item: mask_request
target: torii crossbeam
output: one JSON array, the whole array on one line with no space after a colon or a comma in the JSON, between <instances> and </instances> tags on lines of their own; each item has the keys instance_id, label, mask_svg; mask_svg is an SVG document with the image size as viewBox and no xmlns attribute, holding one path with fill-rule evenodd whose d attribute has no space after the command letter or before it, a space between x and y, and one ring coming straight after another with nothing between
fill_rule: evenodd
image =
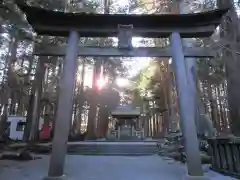
<instances>
[{"instance_id":1,"label":"torii crossbeam","mask_svg":"<svg viewBox=\"0 0 240 180\"><path fill-rule=\"evenodd\" d=\"M160 54L155 47L154 51L149 49L144 49L146 55L151 56L162 56L167 57L172 56L176 78L178 95L180 108L181 126L185 142L185 149L187 157L188 169L188 178L204 179L199 153L197 135L196 131L194 106L193 104L194 94L189 90L188 77L185 65L185 56L213 57L212 53L201 55L195 50L195 54L182 47L181 38L204 37L208 37L212 35L216 27L220 24L221 18L228 10L216 10L203 13L178 15L141 15L99 14L71 13L57 12L29 6L25 4L17 3L21 10L25 12L28 21L32 27L39 35L60 36L69 36L68 45L64 47L51 47L49 51L48 48L40 47L35 53L38 55L50 55L61 56L65 54L65 58L62 78L60 81L60 91L55 128L49 172L47 179L64 179L63 172L70 122L72 114L72 105L73 91L77 64L76 61L78 55L87 56L142 56L140 52L131 46L131 37L137 36L153 38L170 37L171 49L166 50ZM90 49L87 47L78 47L79 35L82 37L108 37L117 36L119 40L118 48L108 52L109 49L100 52L100 49Z\"/></svg>"},{"instance_id":2,"label":"torii crossbeam","mask_svg":"<svg viewBox=\"0 0 240 180\"><path fill-rule=\"evenodd\" d=\"M75 30L83 37L113 37L118 35L119 31L119 25L130 25L133 27L132 32L132 36L136 36L153 38L168 37L170 36L172 32L178 32L182 38L203 37L211 36L217 25L219 25L222 15L227 12L227 9L221 10L215 10L203 13L176 15L178 14L149 14L145 15L119 14L98 14L76 13L66 13L58 11L52 11L35 7L31 7L25 4L18 4L21 9L26 13L28 21L39 35L64 36L69 36L69 30Z\"/></svg>"}]
</instances>

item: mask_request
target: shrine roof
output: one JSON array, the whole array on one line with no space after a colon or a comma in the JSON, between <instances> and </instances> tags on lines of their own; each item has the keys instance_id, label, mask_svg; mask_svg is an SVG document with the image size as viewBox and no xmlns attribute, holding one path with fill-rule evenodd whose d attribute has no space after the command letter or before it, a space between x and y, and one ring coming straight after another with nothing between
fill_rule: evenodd
<instances>
[{"instance_id":1,"label":"shrine roof","mask_svg":"<svg viewBox=\"0 0 240 180\"><path fill-rule=\"evenodd\" d=\"M152 37L168 37L172 31L178 31L182 37L204 37L211 36L214 31L216 26L220 24L221 18L229 9L219 9L202 13L186 14L179 15L177 14L146 14L142 15L130 14L98 14L76 13L66 13L64 12L47 10L42 8L30 6L22 3L18 3L19 8L26 14L28 21L36 32L41 35L64 36L68 36L70 30L77 30L82 37L106 37L117 36L118 32L118 25L133 25L133 36Z\"/></svg>"},{"instance_id":2,"label":"shrine roof","mask_svg":"<svg viewBox=\"0 0 240 180\"><path fill-rule=\"evenodd\" d=\"M141 116L139 115L112 115L112 117L117 119L121 121L122 120L129 120L130 121L134 119L137 119Z\"/></svg>"},{"instance_id":3,"label":"shrine roof","mask_svg":"<svg viewBox=\"0 0 240 180\"><path fill-rule=\"evenodd\" d=\"M140 109L139 107L135 107L131 105L123 105L116 107L116 109L111 112L111 115L116 118L128 118L130 119L139 117L141 114Z\"/></svg>"}]
</instances>

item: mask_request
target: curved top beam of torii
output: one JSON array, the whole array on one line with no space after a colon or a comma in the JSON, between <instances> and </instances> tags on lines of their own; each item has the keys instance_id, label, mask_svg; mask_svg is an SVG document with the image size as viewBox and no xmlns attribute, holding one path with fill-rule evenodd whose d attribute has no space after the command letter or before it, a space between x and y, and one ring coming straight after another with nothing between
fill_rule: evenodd
<instances>
[{"instance_id":1,"label":"curved top beam of torii","mask_svg":"<svg viewBox=\"0 0 240 180\"><path fill-rule=\"evenodd\" d=\"M132 34L133 36L137 36L153 38L168 37L173 32L179 32L182 38L199 37L206 37L211 36L217 26L220 24L221 18L228 10L228 9L215 10L207 12L201 13L177 15L178 14L147 14L143 15L129 14L97 14L75 13L69 13L47 10L42 8L34 7L22 3L16 0L16 2L20 9L26 14L28 22L32 25L33 29L40 35L63 36L68 36L70 30L76 30L80 33L81 37L110 37L117 36L118 32L118 25L133 25Z\"/></svg>"}]
</instances>

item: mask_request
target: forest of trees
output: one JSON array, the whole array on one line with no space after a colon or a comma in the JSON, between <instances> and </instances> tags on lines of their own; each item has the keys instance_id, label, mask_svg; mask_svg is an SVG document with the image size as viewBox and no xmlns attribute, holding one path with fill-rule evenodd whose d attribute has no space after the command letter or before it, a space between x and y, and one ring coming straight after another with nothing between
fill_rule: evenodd
<instances>
[{"instance_id":1,"label":"forest of trees","mask_svg":"<svg viewBox=\"0 0 240 180\"><path fill-rule=\"evenodd\" d=\"M34 46L43 46L47 44L65 44L67 39L60 37L47 37L37 36L26 21L22 12L10 0L2 2L0 12L1 31L0 72L0 105L1 109L0 132L0 138L4 140L8 115L14 115L27 116L27 123L24 133L24 141L34 141L38 139L38 128L32 124L38 124L39 117L44 117L44 123L49 124L53 127L56 115L59 81L62 69L63 57L33 56ZM238 42L240 38L239 21L237 13L238 3L231 0L205 0L200 11L206 11L217 8L231 7L221 24L217 32L210 38L195 40L195 45L212 48L219 53L214 59L197 59L197 90L198 118L211 121L219 135L224 135L232 133L236 136L240 135L240 75L239 47ZM127 77L131 68L127 67L124 62L133 60L129 58L115 58L109 57L87 58L79 57L76 78L75 93L73 107L72 126L70 135L77 136L86 131L88 139L105 138L107 133L110 120L109 114L119 103L124 101L120 95L123 90L118 88L115 83L116 77ZM148 66L131 79L134 85L125 91L134 104L141 107L148 123L144 124L147 136L154 137L163 137L167 132L179 130L179 111L173 70L170 59L164 58L156 58L151 60ZM30 5L57 10L75 12L114 13L179 13L178 0L161 0L157 1L147 0L130 0L122 6L114 0L90 0L86 1L78 0L26 0ZM115 44L114 38L81 38L81 44L106 46ZM169 45L168 39L143 39L140 43L144 46L154 45L159 47L165 47ZM104 87L99 88L99 80L108 80ZM197 11L198 5L192 11Z\"/></svg>"},{"instance_id":2,"label":"forest of trees","mask_svg":"<svg viewBox=\"0 0 240 180\"><path fill-rule=\"evenodd\" d=\"M197 59L197 96L198 118L201 121L211 120L218 134L222 136L233 133L234 135L239 136L240 129L239 122L240 103L238 94L239 90L239 71L236 69L239 67L238 54L238 46L239 22L237 12L238 6L237 2L222 0L215 1L204 1L201 11L206 11L217 8L222 8L231 7L229 11L221 23L220 27L211 38L200 39L196 39L196 46L203 46L212 48L218 51L218 55L212 59ZM179 121L179 107L178 107L174 73L172 66L166 59L155 59L148 67L139 73L138 77L134 78L138 81L134 94L138 103L141 103L145 100L146 94L152 94L151 101L153 101L151 104L158 108L152 108L150 119L155 126L151 135L158 135L155 133L159 133L159 128L161 128L160 134L170 130L175 130L179 128L179 123L176 124L176 120ZM173 1L167 5L165 11L176 13L176 7ZM157 42L157 45L164 46L168 45L168 40L162 40ZM160 118L151 114L160 114Z\"/></svg>"}]
</instances>

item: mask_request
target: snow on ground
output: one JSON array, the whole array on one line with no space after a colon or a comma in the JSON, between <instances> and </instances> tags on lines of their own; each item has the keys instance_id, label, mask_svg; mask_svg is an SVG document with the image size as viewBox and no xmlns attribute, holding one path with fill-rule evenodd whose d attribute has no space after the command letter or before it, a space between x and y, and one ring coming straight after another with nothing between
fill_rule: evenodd
<instances>
[{"instance_id":1,"label":"snow on ground","mask_svg":"<svg viewBox=\"0 0 240 180\"><path fill-rule=\"evenodd\" d=\"M177 180L182 179L186 173L186 167L181 164L168 159L164 159L156 155L152 156L125 157L123 156L90 156L72 155L68 155L66 159L65 173L69 178L71 180ZM49 162L49 156L42 156L42 159L31 161L26 162L6 161L0 161L0 179L13 180L40 180L47 175L48 166ZM214 180L234 180L234 178L227 177L208 170L208 168L204 167L206 176Z\"/></svg>"}]
</instances>

